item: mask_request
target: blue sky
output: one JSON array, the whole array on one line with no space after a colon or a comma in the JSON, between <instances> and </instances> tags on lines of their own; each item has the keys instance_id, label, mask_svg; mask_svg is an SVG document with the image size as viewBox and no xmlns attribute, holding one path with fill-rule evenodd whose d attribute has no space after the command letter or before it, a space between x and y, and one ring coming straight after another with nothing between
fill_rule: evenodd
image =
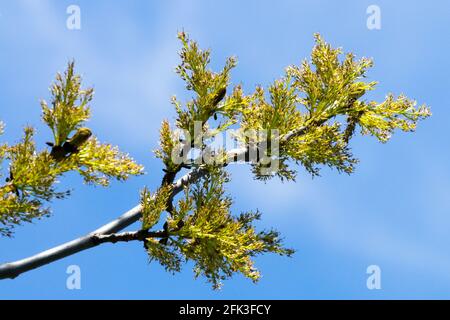
<instances>
[{"instance_id":1,"label":"blue sky","mask_svg":"<svg viewBox=\"0 0 450 320\"><path fill-rule=\"evenodd\" d=\"M40 122L39 99L49 97L48 88L56 71L63 71L68 60L74 58L86 85L94 85L93 117L89 125L102 140L116 144L146 166L147 175L123 184L115 183L108 189L85 187L76 175L68 175L61 184L75 187L73 198L53 204L54 213L51 218L17 228L14 239L0 239L0 263L23 258L90 232L134 206L138 200L138 192L145 184L154 189L161 180L161 165L150 152L156 147L160 122L165 118L174 119L169 100L172 93L185 100L190 97L173 71L178 61L176 32L184 28L203 46L213 49L213 67L220 68L227 56L236 55L240 62L233 74L234 83L242 83L248 93L258 84L266 85L282 75L284 68L308 56L313 44L313 33L320 32L326 40L360 56L374 57L375 66L369 74L369 79L381 82L370 98L382 100L387 92L402 93L432 107L433 117L420 124L416 134L399 133L385 146L369 137L357 137L351 146L361 162L352 177L326 169L314 180L301 170L297 183L272 182L264 184L253 180L248 167L242 166L232 168L234 179L229 188L236 212L258 208L265 214L260 227L275 227L284 235L286 243L299 251L292 259L269 256L257 258L257 264L264 274L261 282L255 285L239 276L227 282L221 292L214 292L203 279L195 280L188 264L181 274L169 275L157 264L149 264L141 243L107 245L87 251L26 274L14 280L0 281L0 298L115 299L221 299L225 298L310 299L450 298L450 160L447 99L450 45L448 41L450 3L446 1L266 1L83 1L24 1L0 0L0 119L7 123L6 141L18 141L25 123L38 127L40 143L49 138L49 132ZM66 290L66 267L79 264L82 272L82 290ZM382 290L367 290L366 267L377 264L382 270ZM73 3L81 7L82 30L68 30L66 8ZM366 9L373 3L381 8L381 30L368 30Z\"/></svg>"}]
</instances>

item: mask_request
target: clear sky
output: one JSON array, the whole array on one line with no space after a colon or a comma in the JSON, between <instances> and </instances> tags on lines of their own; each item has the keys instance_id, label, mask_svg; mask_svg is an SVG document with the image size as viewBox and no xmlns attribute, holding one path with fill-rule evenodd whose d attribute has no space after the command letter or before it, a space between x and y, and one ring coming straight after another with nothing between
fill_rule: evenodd
<instances>
[{"instance_id":1,"label":"clear sky","mask_svg":"<svg viewBox=\"0 0 450 320\"><path fill-rule=\"evenodd\" d=\"M0 263L23 258L88 233L137 204L139 190L145 185L156 189L162 176L161 165L150 151L156 147L161 120L174 117L169 101L171 94L189 99L182 82L173 71L178 61L177 31L184 29L203 46L213 49L213 66L220 68L227 56L236 55L240 62L233 74L233 83L242 83L248 93L258 84L266 85L282 75L284 68L308 56L313 45L313 33L320 32L326 40L360 56L374 57L375 65L368 77L381 82L370 98L382 100L387 92L402 93L432 107L433 117L420 124L416 134L399 133L385 146L370 137L356 138L351 146L361 162L351 177L326 169L320 178L313 179L301 170L296 183L272 182L265 184L253 180L248 167L240 166L232 169L234 179L229 188L236 212L259 208L264 214L261 227L275 227L284 235L286 243L298 251L292 259L266 255L256 260L264 276L257 286L239 276L227 282L221 291L215 293L203 279L194 280L190 265L173 277L156 264L150 264L141 243L106 245L76 255L24 275L14 280L0 281L0 298L86 299L131 298L143 299L304 298L450 298L450 169L448 87L449 59L450 1L312 1L256 1L132 1L0 0L0 118L7 124L6 141L17 141L25 124L36 125L41 144L51 135L40 122L39 99L49 97L48 89L56 71L63 71L68 60L74 58L86 85L94 85L93 117L89 125L102 140L118 145L146 166L147 176L132 179L126 184L115 183L108 189L85 187L77 175L68 175L60 184L76 188L73 197L53 204L53 217L17 228L14 239L0 239ZM81 266L82 290L68 290L66 268L71 265ZM66 9L71 3L81 7L81 30L68 30ZM366 268L377 264L381 269L382 290L368 290ZM366 8L373 3L381 8L381 30L368 30Z\"/></svg>"}]
</instances>

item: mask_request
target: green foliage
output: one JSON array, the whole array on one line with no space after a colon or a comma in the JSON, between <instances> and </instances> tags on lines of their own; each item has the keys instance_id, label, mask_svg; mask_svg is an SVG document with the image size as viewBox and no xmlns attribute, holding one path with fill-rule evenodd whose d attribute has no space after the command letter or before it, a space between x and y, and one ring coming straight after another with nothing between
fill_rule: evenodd
<instances>
[{"instance_id":1,"label":"green foliage","mask_svg":"<svg viewBox=\"0 0 450 320\"><path fill-rule=\"evenodd\" d=\"M279 80L276 80L269 88L269 100L266 99L265 93L263 87L257 87L255 92L252 97L250 105L242 111L241 131L244 134L237 138L245 144L252 144L257 145L278 139L272 135L272 130L277 130L279 136L283 136L305 125L306 119L304 115L297 109L298 98L294 88L292 87L290 77ZM270 174L262 172L262 169L267 169L262 163L252 163L254 176L261 180L267 180L273 176L277 176L284 180L295 180L295 171L290 169L287 163L290 155L289 149L294 149L280 143L278 150L278 157L273 160L278 161L278 170ZM266 135L251 135L252 130L254 132L266 132ZM275 150L271 150L266 156L273 156Z\"/></svg>"},{"instance_id":2,"label":"green foliage","mask_svg":"<svg viewBox=\"0 0 450 320\"><path fill-rule=\"evenodd\" d=\"M346 54L344 59L339 59L342 53L341 49L334 49L316 34L316 44L312 51L311 62L305 60L300 66L291 66L287 68L286 75L269 87L270 100L266 101L264 90L258 87L249 108L243 110L242 128L246 130L279 129L281 138L279 153L280 169L274 175L289 179L295 179L295 170L289 169L288 160L301 164L313 175L318 175L322 164L347 173L352 173L357 162L351 153L348 144L354 134L356 127L360 126L363 134L372 134L385 143L395 130L412 131L416 128L417 121L432 115L426 105L416 109L415 102L402 96L395 100L391 93L383 103L361 101L365 94L375 88L376 82L367 82L363 81L367 71L374 63L369 59L356 60L353 54ZM282 138L301 128L305 128L304 132L285 142ZM257 178L265 180L271 177L262 176L257 165L255 172ZM334 119L339 118L347 118L347 124L343 125Z\"/></svg>"},{"instance_id":3,"label":"green foliage","mask_svg":"<svg viewBox=\"0 0 450 320\"><path fill-rule=\"evenodd\" d=\"M27 197L31 195L36 198L48 201L55 197L63 197L63 194L58 193L55 189L54 186L58 172L54 166L49 165L52 161L48 151L37 152L33 138L34 134L34 129L27 126L22 142L8 148L8 158L10 161L10 176L9 181L11 186L16 189L20 196Z\"/></svg>"},{"instance_id":4,"label":"green foliage","mask_svg":"<svg viewBox=\"0 0 450 320\"><path fill-rule=\"evenodd\" d=\"M113 178L119 181L125 181L131 176L136 176L142 174L143 167L135 162L128 154L123 153L116 147L109 144L102 144L94 137L89 140L78 153L74 154L62 163L59 164L60 170L65 172L68 171L77 171L84 179L85 183L95 185L108 186Z\"/></svg>"},{"instance_id":5,"label":"green foliage","mask_svg":"<svg viewBox=\"0 0 450 320\"><path fill-rule=\"evenodd\" d=\"M179 168L179 164L175 163L174 158L174 154L178 152L179 155L182 147L179 140L180 137L174 132L171 130L170 125L168 121L164 120L161 127L160 132L160 148L155 151L156 157L162 160L165 166L165 170L168 172L176 172Z\"/></svg>"},{"instance_id":6,"label":"green foliage","mask_svg":"<svg viewBox=\"0 0 450 320\"><path fill-rule=\"evenodd\" d=\"M167 209L167 204L171 195L172 187L171 185L165 185L160 188L158 192L152 195L146 187L141 193L142 219L142 230L148 230L155 226L159 222L161 213Z\"/></svg>"},{"instance_id":7,"label":"green foliage","mask_svg":"<svg viewBox=\"0 0 450 320\"><path fill-rule=\"evenodd\" d=\"M12 227L49 215L51 210L46 206L54 199L62 199L69 195L69 191L57 191L56 186L59 177L70 171L80 172L86 183L107 186L113 178L122 181L129 179L130 175L142 175L142 167L134 162L128 155L119 151L117 147L99 143L89 128L83 127L84 123L90 116L90 109L88 105L92 98L93 89L81 89L81 78L74 73L74 63L70 62L64 75L57 74L55 83L51 88L52 98L51 107L44 100L41 104L43 114L42 119L50 127L55 141L47 144L51 147L50 153L47 149L39 152L34 141L35 130L30 127L25 128L24 137L20 143L12 146L0 145L0 160L9 160L9 176L6 182L0 189L0 235L12 236ZM3 131L3 124L0 129Z\"/></svg>"},{"instance_id":8,"label":"green foliage","mask_svg":"<svg viewBox=\"0 0 450 320\"><path fill-rule=\"evenodd\" d=\"M354 159L341 131L340 130L341 125L338 123L333 123L320 126L302 136L297 138L293 141L285 144L283 150L290 158L301 163L307 171L313 175L319 175L320 169L317 165L326 165L332 168L336 168L340 172L344 172L349 174L353 172L354 166L358 161Z\"/></svg>"},{"instance_id":9,"label":"green foliage","mask_svg":"<svg viewBox=\"0 0 450 320\"><path fill-rule=\"evenodd\" d=\"M92 100L94 92L93 88L81 89L81 77L74 72L74 63L73 61L68 64L68 68L63 75L59 73L56 76L56 82L52 85L50 90L53 98L50 108L44 99L41 103L43 113L42 117L44 122L50 127L54 136L54 146L62 146L64 142L68 139L70 133L76 130L82 126L83 122L90 118L90 108L88 104Z\"/></svg>"},{"instance_id":10,"label":"green foliage","mask_svg":"<svg viewBox=\"0 0 450 320\"><path fill-rule=\"evenodd\" d=\"M316 43L311 55L311 63L305 60L300 67L296 66L292 66L287 69L287 74L293 77L294 81L293 84L299 94L303 96L300 101L303 106L307 109L309 118L314 120L319 123L339 114L344 114L348 112L353 108L353 104L367 92L374 89L376 82L371 82L367 83L360 80L365 77L367 69L373 66L373 62L369 59L365 58L357 61L352 53L346 54L345 58L341 62L340 57L342 51L340 48L334 49L328 44L317 34L315 36Z\"/></svg>"},{"instance_id":11,"label":"green foliage","mask_svg":"<svg viewBox=\"0 0 450 320\"><path fill-rule=\"evenodd\" d=\"M53 167L48 165L52 160L48 152L37 153L34 141L33 142L34 130L28 126L25 130L25 135L21 142L4 150L5 158L10 161L10 172L5 184L0 189L0 222L3 226L0 229L1 235L11 236L11 230L13 226L26 222L30 222L34 219L49 215L49 209L42 206L44 202L49 201L53 198L63 198L67 193L57 192L54 187L56 180L56 173Z\"/></svg>"},{"instance_id":12,"label":"green foliage","mask_svg":"<svg viewBox=\"0 0 450 320\"><path fill-rule=\"evenodd\" d=\"M423 119L431 115L430 111L426 106L422 106L417 109L415 108L416 102L407 98L402 95L395 99L393 95L391 94L386 97L386 100L381 103L371 102L362 104L361 109L362 114L359 120L359 125L361 126L363 134L370 134L378 138L381 142L385 142L389 140L392 134L395 129L400 129L406 132L415 130L418 120Z\"/></svg>"},{"instance_id":13,"label":"green foliage","mask_svg":"<svg viewBox=\"0 0 450 320\"><path fill-rule=\"evenodd\" d=\"M373 101L368 102L361 100L368 91L374 90L377 82L366 82L362 81L366 76L367 70L373 66L372 60L364 58L356 61L353 54L349 53L340 62L341 49L332 49L330 45L324 42L320 36L316 35L316 43L311 56L311 63L304 61L301 67L293 66L288 68L287 74L294 79L293 85L301 97L300 102L307 110L307 120L314 125L321 124L337 116L347 116L348 124L360 125L364 133L371 133L383 142L387 141L395 129L406 131L413 131L416 127L417 121L431 115L430 110L424 105L417 109L415 107L416 103L402 95L397 99L390 93L384 102L380 103ZM347 141L351 136L345 137Z\"/></svg>"},{"instance_id":14,"label":"green foliage","mask_svg":"<svg viewBox=\"0 0 450 320\"><path fill-rule=\"evenodd\" d=\"M159 241L148 239L147 245L150 259L159 261L167 270L174 272L181 271L181 262L194 261L194 270L196 277L205 276L215 289L220 288L221 282L236 273L240 273L256 282L261 276L253 264L252 258L259 254L270 252L282 255L291 255L294 251L283 248L278 233L274 231L262 232L256 232L253 223L261 218L259 213L245 213L235 217L231 214L230 209L232 202L230 198L225 195L224 185L228 180L228 175L220 169L212 170L205 178L186 189L184 198L180 200L166 224L167 238ZM162 194L152 199L148 210L151 214L143 217L157 217L164 206L167 195ZM156 219L151 218L151 223L146 225L156 224ZM148 193L144 193L144 199L150 199Z\"/></svg>"},{"instance_id":15,"label":"green foliage","mask_svg":"<svg viewBox=\"0 0 450 320\"><path fill-rule=\"evenodd\" d=\"M237 121L236 117L246 105L246 100L242 93L240 86L234 86L231 96L227 96L227 88L230 83L230 72L236 65L236 59L233 57L228 58L223 69L219 72L214 72L209 69L210 57L210 50L200 50L195 41L191 41L183 31L178 36L182 44L182 49L180 53L181 63L175 70L186 83L186 88L195 93L195 97L187 103L184 109L179 102L173 97L173 103L178 114L177 123L178 128L186 130L191 136L193 141L197 142L194 133L194 122L197 121L204 125L207 121L213 117L217 119L219 114L222 118L218 128L222 131ZM202 127L204 134L208 135L206 127Z\"/></svg>"},{"instance_id":16,"label":"green foliage","mask_svg":"<svg viewBox=\"0 0 450 320\"><path fill-rule=\"evenodd\" d=\"M199 139L193 135L194 121L201 121L203 137L209 138L236 124L241 130L234 138L248 150L256 146L266 145L263 156L279 163L274 169L266 163L247 158L257 179L266 180L276 176L284 180L294 180L297 172L291 167L293 163L300 164L313 176L319 175L321 167L327 166L349 174L353 172L357 162L348 145L358 126L364 134L372 134L384 143L395 130L413 131L418 121L432 114L426 106L415 109L415 102L403 96L396 99L390 93L384 102L365 101L365 94L374 89L377 83L365 81L367 70L374 65L370 59L363 58L358 61L351 52L342 57L342 50L333 48L317 34L310 61L304 60L300 66L291 66L286 69L285 75L271 84L266 91L259 85L251 95L245 95L241 87L237 85L230 96L226 96L226 89L230 84L230 71L237 65L234 58L228 59L223 70L217 73L209 69L210 51L201 49L182 32L178 35L182 43L181 62L176 71L186 83L186 88L195 93L195 97L184 106L174 98L173 103L177 112L176 127L186 131L197 144ZM235 217L230 213L231 199L225 195L224 184L230 179L219 165L195 164L209 171L200 181L186 187L184 197L174 205L167 190L151 195L147 190L142 193L142 204L144 208L144 229L152 228L159 222L163 211L169 211L161 236L147 239L146 247L151 260L156 260L170 272L179 272L183 262L193 261L196 276L203 276L218 289L222 281L239 272L256 282L260 276L251 259L258 254L268 252L290 255L292 251L282 247L278 233L274 231L257 233L253 223L261 217L259 213L245 213ZM172 179L181 168L173 163L173 157L180 145L180 137L175 135L168 122L164 120L161 131L160 149L155 152L165 165L165 171L173 174ZM203 140L199 152L207 148Z\"/></svg>"}]
</instances>

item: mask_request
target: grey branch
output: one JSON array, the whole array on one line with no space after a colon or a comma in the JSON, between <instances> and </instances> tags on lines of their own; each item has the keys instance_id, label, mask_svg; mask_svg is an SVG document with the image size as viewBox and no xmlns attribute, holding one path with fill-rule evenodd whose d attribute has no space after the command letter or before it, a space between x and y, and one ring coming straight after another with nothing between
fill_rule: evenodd
<instances>
[{"instance_id":1,"label":"grey branch","mask_svg":"<svg viewBox=\"0 0 450 320\"><path fill-rule=\"evenodd\" d=\"M118 218L87 235L27 258L14 262L7 263L0 265L0 279L13 279L24 273L43 266L85 250L95 247L103 243L118 241L125 241L125 239L131 239L134 235L127 233L116 235L115 234L136 222L140 219L142 207L138 205ZM207 170L203 168L196 168L186 174L174 183L172 195L172 199L188 185L197 181L207 174ZM309 127L305 126L292 131L281 137L281 141L285 142L295 137L305 134ZM245 156L249 149L244 147L229 152L229 160L239 157Z\"/></svg>"},{"instance_id":2,"label":"grey branch","mask_svg":"<svg viewBox=\"0 0 450 320\"><path fill-rule=\"evenodd\" d=\"M107 237L101 236L110 236L126 228L139 220L141 216L142 207L138 205L118 218L112 221L91 233L87 235L22 260L17 261L0 265L0 279L13 279L24 273L80 252L97 246L103 243L113 241L106 241ZM208 172L203 169L194 169L179 179L174 185L172 197L174 197L183 190L184 186L195 182Z\"/></svg>"},{"instance_id":3,"label":"grey branch","mask_svg":"<svg viewBox=\"0 0 450 320\"><path fill-rule=\"evenodd\" d=\"M103 235L95 235L93 240L97 245L105 243L112 243L114 244L120 242L143 241L150 238L163 238L167 236L165 231L152 232L145 230L141 230L137 231L118 233Z\"/></svg>"}]
</instances>

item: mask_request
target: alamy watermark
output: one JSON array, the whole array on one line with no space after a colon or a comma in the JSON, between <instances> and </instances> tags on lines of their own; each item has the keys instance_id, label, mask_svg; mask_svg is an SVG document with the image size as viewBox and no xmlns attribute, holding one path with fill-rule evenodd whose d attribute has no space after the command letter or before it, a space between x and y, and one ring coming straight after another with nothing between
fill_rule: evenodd
<instances>
[{"instance_id":1,"label":"alamy watermark","mask_svg":"<svg viewBox=\"0 0 450 320\"><path fill-rule=\"evenodd\" d=\"M81 30L81 10L79 6L77 5L71 5L67 7L66 12L69 15L66 21L66 25L67 29L72 30Z\"/></svg>"},{"instance_id":2,"label":"alamy watermark","mask_svg":"<svg viewBox=\"0 0 450 320\"><path fill-rule=\"evenodd\" d=\"M368 14L366 25L369 30L380 30L381 28L381 10L379 6L377 5L369 5L366 10L366 14Z\"/></svg>"},{"instance_id":3,"label":"alamy watermark","mask_svg":"<svg viewBox=\"0 0 450 320\"><path fill-rule=\"evenodd\" d=\"M66 269L66 273L69 275L66 281L66 288L69 290L81 290L81 268L77 265L71 265Z\"/></svg>"},{"instance_id":4,"label":"alamy watermark","mask_svg":"<svg viewBox=\"0 0 450 320\"><path fill-rule=\"evenodd\" d=\"M259 173L262 175L271 175L279 169L280 144L281 139L279 130L275 129L265 130L252 130L230 129L220 132L205 132L204 127L201 121L194 121L193 134L187 130L178 129L173 132L172 140L176 142L176 146L172 150L171 159L174 164L186 166L213 165L226 165L232 163L251 163L260 167Z\"/></svg>"},{"instance_id":5,"label":"alamy watermark","mask_svg":"<svg viewBox=\"0 0 450 320\"><path fill-rule=\"evenodd\" d=\"M377 265L370 265L369 267L368 265L366 272L369 276L367 279L366 285L369 290L381 290L381 268Z\"/></svg>"}]
</instances>

